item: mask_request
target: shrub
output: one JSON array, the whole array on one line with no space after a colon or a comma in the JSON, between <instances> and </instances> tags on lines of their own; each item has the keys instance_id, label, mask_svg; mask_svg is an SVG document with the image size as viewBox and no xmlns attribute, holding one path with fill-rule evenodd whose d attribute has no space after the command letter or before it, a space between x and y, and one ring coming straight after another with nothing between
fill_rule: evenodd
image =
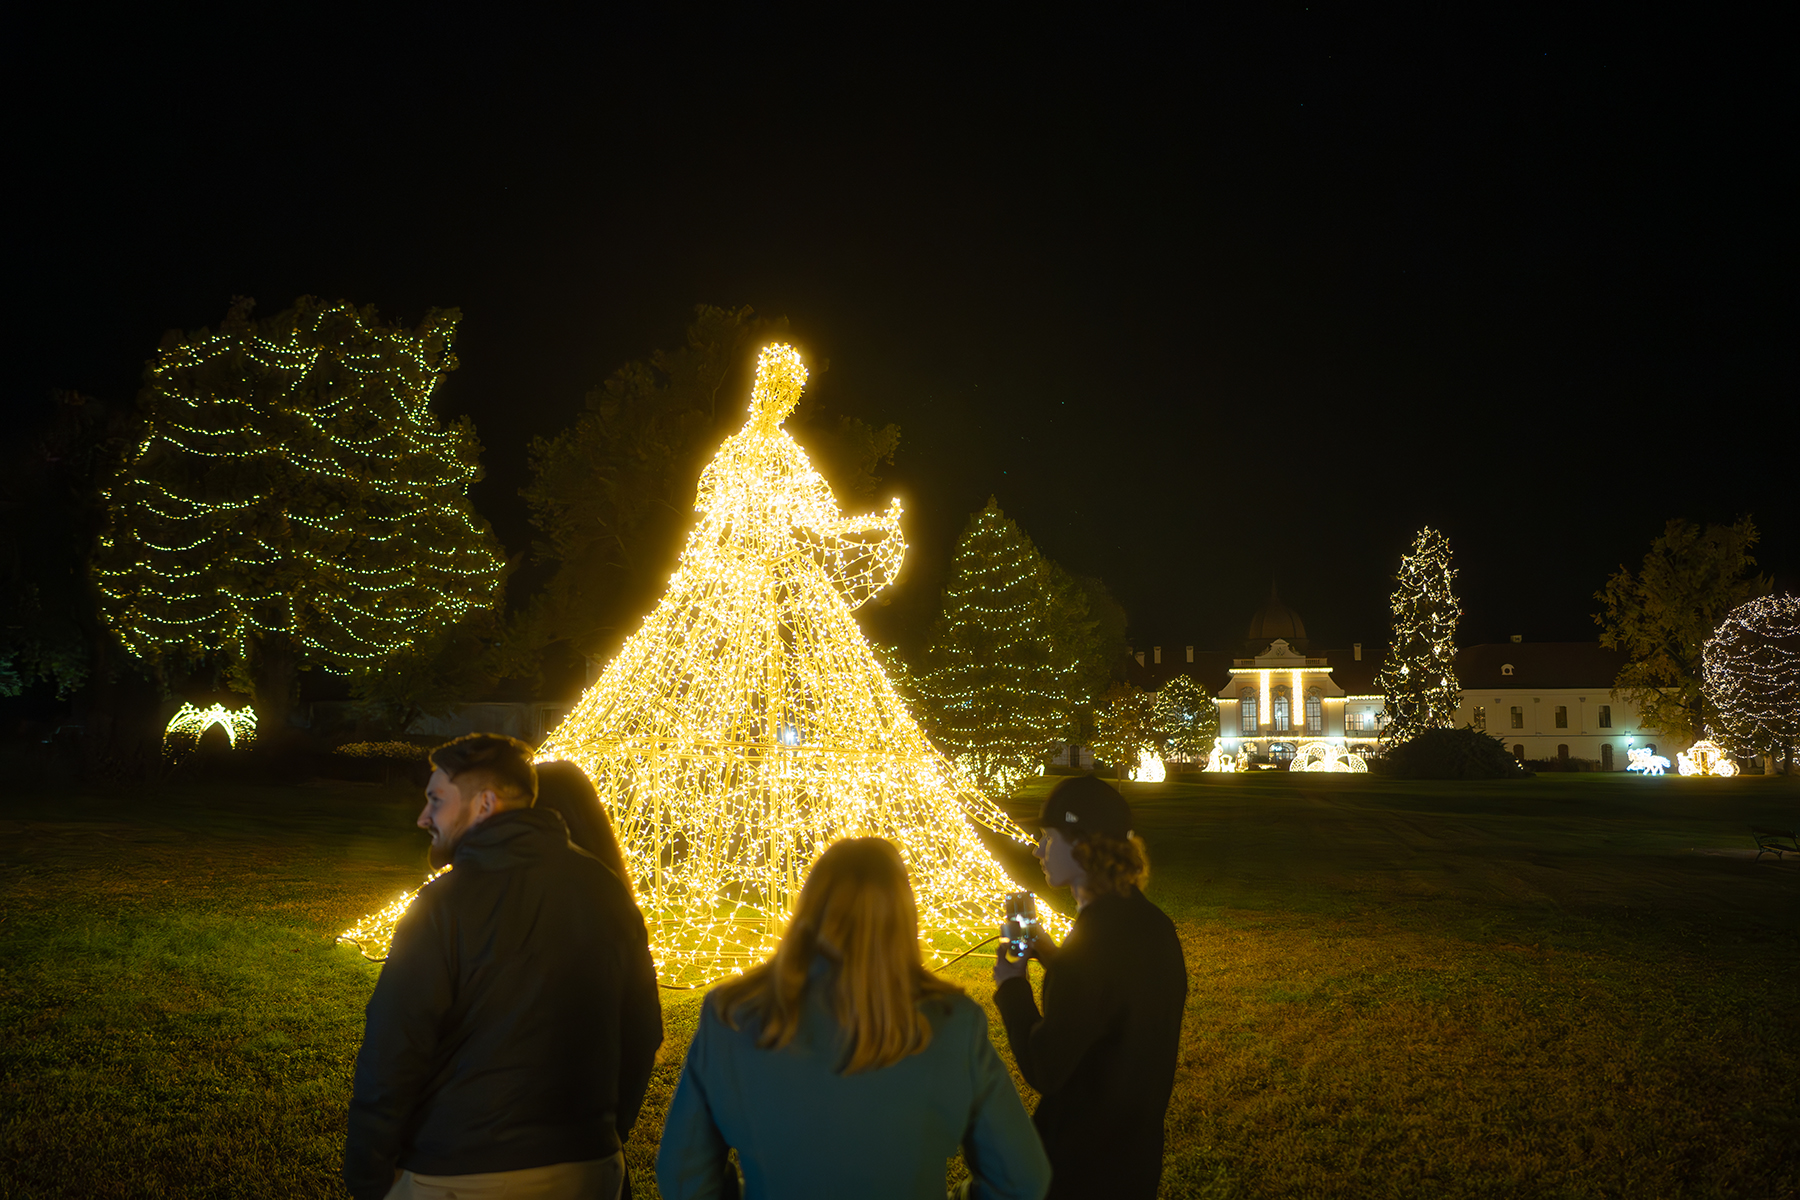
<instances>
[{"instance_id":1,"label":"shrub","mask_svg":"<svg viewBox=\"0 0 1800 1200\"><path fill-rule=\"evenodd\" d=\"M348 743L337 747L332 753L349 757L361 758L394 759L409 761L425 761L428 752L425 747L402 741Z\"/></svg>"},{"instance_id":2,"label":"shrub","mask_svg":"<svg viewBox=\"0 0 1800 1200\"><path fill-rule=\"evenodd\" d=\"M1515 759L1499 739L1472 728L1439 728L1426 731L1387 751L1387 774L1404 779L1488 779L1523 778L1530 774Z\"/></svg>"}]
</instances>

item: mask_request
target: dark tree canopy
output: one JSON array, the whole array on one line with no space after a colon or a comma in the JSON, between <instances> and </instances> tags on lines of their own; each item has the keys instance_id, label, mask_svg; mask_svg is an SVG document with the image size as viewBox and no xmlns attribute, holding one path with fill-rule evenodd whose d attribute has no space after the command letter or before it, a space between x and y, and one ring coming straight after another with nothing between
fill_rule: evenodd
<instances>
[{"instance_id":1,"label":"dark tree canopy","mask_svg":"<svg viewBox=\"0 0 1800 1200\"><path fill-rule=\"evenodd\" d=\"M1703 661L1705 644L1732 609L1769 591L1770 580L1752 573L1757 561L1749 553L1760 538L1751 517L1746 516L1730 526L1700 526L1681 519L1668 520L1664 534L1654 541L1637 575L1622 567L1595 596L1605 608L1594 616L1604 646L1624 651L1628 659L1616 678L1614 688L1638 707L1644 724L1672 738L1691 741L1701 738L1708 722Z\"/></svg>"}]
</instances>

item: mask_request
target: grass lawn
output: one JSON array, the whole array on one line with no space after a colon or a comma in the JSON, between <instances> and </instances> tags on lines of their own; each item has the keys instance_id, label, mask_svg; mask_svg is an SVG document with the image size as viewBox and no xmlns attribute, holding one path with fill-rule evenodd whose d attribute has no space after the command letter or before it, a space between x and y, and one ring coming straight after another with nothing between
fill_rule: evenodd
<instances>
[{"instance_id":1,"label":"grass lawn","mask_svg":"<svg viewBox=\"0 0 1800 1200\"><path fill-rule=\"evenodd\" d=\"M1190 969L1189 1005L1164 1178L1165 1196L1783 1196L1800 1189L1800 862L1752 861L1747 824L1800 824L1800 785L1784 779L1694 780L1562 775L1509 784L1404 784L1367 777L1272 775L1126 787L1155 860L1151 896L1179 922ZM200 787L8 797L0 809L0 1196L334 1196L350 1071L377 968L331 942L335 933L424 874L412 794L373 786L324 784L289 788ZM667 992L669 1043L631 1159L640 1197L655 1194L647 1168L700 994ZM974 958L952 970L979 1000L992 990ZM1016 801L1033 810L1044 780Z\"/></svg>"}]
</instances>

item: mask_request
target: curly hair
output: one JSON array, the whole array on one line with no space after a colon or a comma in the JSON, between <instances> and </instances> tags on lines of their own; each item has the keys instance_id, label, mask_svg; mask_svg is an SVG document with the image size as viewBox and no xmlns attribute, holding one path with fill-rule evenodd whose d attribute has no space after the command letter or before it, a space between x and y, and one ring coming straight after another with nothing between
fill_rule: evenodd
<instances>
[{"instance_id":1,"label":"curly hair","mask_svg":"<svg viewBox=\"0 0 1800 1200\"><path fill-rule=\"evenodd\" d=\"M1123 840L1105 834L1091 833L1071 842L1072 856L1085 873L1087 889L1096 894L1129 895L1133 888L1140 889L1147 885L1150 873L1149 857L1143 840L1133 832Z\"/></svg>"}]
</instances>

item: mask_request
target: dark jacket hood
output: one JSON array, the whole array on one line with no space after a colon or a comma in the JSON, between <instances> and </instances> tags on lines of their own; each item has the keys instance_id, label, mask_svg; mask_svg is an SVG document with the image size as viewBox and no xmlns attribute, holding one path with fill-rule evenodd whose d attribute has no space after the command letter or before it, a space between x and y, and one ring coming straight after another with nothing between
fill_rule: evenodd
<instances>
[{"instance_id":1,"label":"dark jacket hood","mask_svg":"<svg viewBox=\"0 0 1800 1200\"><path fill-rule=\"evenodd\" d=\"M471 866L496 871L539 864L554 854L567 852L570 847L567 827L561 815L554 810L531 808L503 810L468 832L458 844L453 859L455 867Z\"/></svg>"}]
</instances>

